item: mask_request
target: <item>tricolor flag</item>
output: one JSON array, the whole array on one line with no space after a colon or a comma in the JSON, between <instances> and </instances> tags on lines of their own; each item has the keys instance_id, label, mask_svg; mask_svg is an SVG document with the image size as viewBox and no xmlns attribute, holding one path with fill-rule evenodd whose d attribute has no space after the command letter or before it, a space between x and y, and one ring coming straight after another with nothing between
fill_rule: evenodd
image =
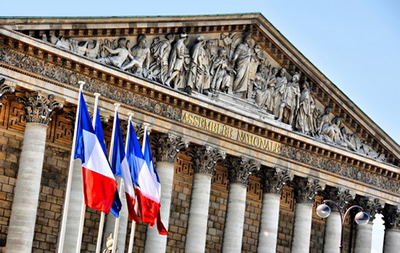
<instances>
[{"instance_id":1,"label":"tricolor flag","mask_svg":"<svg viewBox=\"0 0 400 253\"><path fill-rule=\"evenodd\" d=\"M134 207L136 202L134 188L131 174L131 170L129 166L127 157L125 154L122 135L118 113L116 113L116 117L114 129L114 140L113 149L112 168L115 175L120 175L122 178L124 183L124 187L126 198L128 210L128 216L130 220L133 220L138 223L139 221L136 214ZM128 143L132 143L130 140L132 134L129 134L128 138ZM132 125L129 121L129 127ZM130 131L135 131L130 129Z\"/></svg>"},{"instance_id":2,"label":"tricolor flag","mask_svg":"<svg viewBox=\"0 0 400 253\"><path fill-rule=\"evenodd\" d=\"M80 109L78 113L78 121L76 137L76 145L74 159L80 158L82 162L82 167L83 187L85 204L91 208L108 214L112 206L117 187L117 183L113 175L112 171L101 144L93 128L84 98L82 93L80 93Z\"/></svg>"},{"instance_id":3,"label":"tricolor flag","mask_svg":"<svg viewBox=\"0 0 400 253\"><path fill-rule=\"evenodd\" d=\"M148 136L145 130L144 141L144 157L145 163L138 172L138 186L136 191L137 193L140 211L143 222L148 223L153 226L156 220L157 223L157 227L159 234L163 235L167 235L168 233L163 224L161 220L160 212L161 186L159 178L155 168L152 154Z\"/></svg>"},{"instance_id":4,"label":"tricolor flag","mask_svg":"<svg viewBox=\"0 0 400 253\"><path fill-rule=\"evenodd\" d=\"M107 158L107 154L103 131L100 115L99 110L96 110L95 131L95 133L98 139L103 151L106 158ZM122 207L122 205L121 201L119 197L118 188L115 193L113 202L112 206L110 210L113 215L118 218L119 217L119 213ZM116 175L115 172L114 175Z\"/></svg>"}]
</instances>

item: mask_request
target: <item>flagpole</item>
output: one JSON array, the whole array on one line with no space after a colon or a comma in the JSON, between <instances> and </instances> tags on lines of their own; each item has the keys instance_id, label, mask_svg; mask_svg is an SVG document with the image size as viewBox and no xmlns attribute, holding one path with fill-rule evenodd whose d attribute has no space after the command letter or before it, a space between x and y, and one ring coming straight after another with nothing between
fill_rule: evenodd
<instances>
[{"instance_id":1,"label":"flagpole","mask_svg":"<svg viewBox=\"0 0 400 253\"><path fill-rule=\"evenodd\" d=\"M76 112L74 129L71 152L69 168L67 181L66 190L64 202L64 206L61 225L60 231L60 235L58 249L58 253L62 253L64 245L66 228L67 218L69 206L69 201L70 197L73 172L74 157L76 142L76 136L78 120L78 114L80 110L80 94L83 90L83 87L85 83L84 81L77 81L80 86L78 98L77 108Z\"/></svg>"},{"instance_id":2,"label":"flagpole","mask_svg":"<svg viewBox=\"0 0 400 253\"><path fill-rule=\"evenodd\" d=\"M98 234L96 248L96 253L100 253L101 249L101 245L103 232L105 219L105 213L103 212L101 212ZM94 129L97 115L98 105L98 96L100 96L100 94L99 93L95 93L96 98L94 108L93 125ZM114 133L112 133L111 145L110 150L111 155L109 157L109 161L111 162L112 149L113 141L113 137Z\"/></svg>"},{"instance_id":3,"label":"flagpole","mask_svg":"<svg viewBox=\"0 0 400 253\"><path fill-rule=\"evenodd\" d=\"M110 164L112 164L112 160L114 145L115 132L116 122L116 116L118 112L120 105L119 103L114 103L115 108L114 117L113 128L112 132L110 148L109 155L109 160ZM114 234L112 250L112 253L115 253L115 250L117 245L119 225L119 217L115 219ZM121 177L120 185L119 194L121 194L121 187L123 183L123 179ZM121 195L120 198L121 200Z\"/></svg>"},{"instance_id":4,"label":"flagpole","mask_svg":"<svg viewBox=\"0 0 400 253\"><path fill-rule=\"evenodd\" d=\"M129 244L128 249L128 253L132 253L133 247L134 238L136 226L136 223L133 219L132 221L131 230ZM130 134L130 126L133 114L134 113L129 113L128 124L128 130L126 140L125 146L126 144L125 151L126 152L127 152L128 142ZM137 203L135 203L135 211L137 214Z\"/></svg>"},{"instance_id":5,"label":"flagpole","mask_svg":"<svg viewBox=\"0 0 400 253\"><path fill-rule=\"evenodd\" d=\"M76 253L80 253L81 247L83 230L84 226L85 215L86 211L86 207L84 198L83 198L81 210L79 227L78 234L77 242ZM92 123L93 127L95 127L96 117L98 106L98 101L100 94L98 93L94 93L95 97L95 101L94 106Z\"/></svg>"}]
</instances>

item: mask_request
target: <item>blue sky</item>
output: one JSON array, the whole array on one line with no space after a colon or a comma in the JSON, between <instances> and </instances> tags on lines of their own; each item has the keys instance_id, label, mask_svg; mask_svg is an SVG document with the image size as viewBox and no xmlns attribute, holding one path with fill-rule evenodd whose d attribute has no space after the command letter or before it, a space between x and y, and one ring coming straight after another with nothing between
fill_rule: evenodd
<instances>
[{"instance_id":1,"label":"blue sky","mask_svg":"<svg viewBox=\"0 0 400 253\"><path fill-rule=\"evenodd\" d=\"M400 1L392 0L379 1L367 0L344 0L326 1L308 0L296 1L280 0L272 1L268 0L216 1L205 0L199 1L188 0L184 1L139 1L135 0L125 1L78 1L74 0L64 1L21 1L3 1L0 16L131 16L164 15L190 15L236 13L260 12L304 55L380 127L400 145L400 132L398 128L400 124L400 78L397 77L400 57Z\"/></svg>"}]
</instances>

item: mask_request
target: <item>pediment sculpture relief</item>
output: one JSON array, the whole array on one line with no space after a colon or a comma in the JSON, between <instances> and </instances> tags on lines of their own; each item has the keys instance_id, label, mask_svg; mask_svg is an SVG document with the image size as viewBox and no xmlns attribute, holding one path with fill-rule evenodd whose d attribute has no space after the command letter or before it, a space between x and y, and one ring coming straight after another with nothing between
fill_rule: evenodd
<instances>
[{"instance_id":1,"label":"pediment sculpture relief","mask_svg":"<svg viewBox=\"0 0 400 253\"><path fill-rule=\"evenodd\" d=\"M306 78L301 79L300 73L290 73L269 58L259 45L253 41L251 34L220 34L219 38L198 35L189 37L185 32L178 34L168 34L164 37L160 36L148 38L145 34L138 35L135 43L129 38L122 37L115 39L93 39L81 40L52 35L48 36L43 35L42 40L49 42L59 47L93 59L103 64L114 67L129 73L190 94L194 92L211 97L231 96L240 101L252 104L255 110L268 115L276 121L289 125L293 130L334 145L340 146L375 159L385 161L384 155L380 154L367 144L357 135L348 131L339 117L331 115L331 107L325 107L312 96L310 85Z\"/></svg>"}]
</instances>

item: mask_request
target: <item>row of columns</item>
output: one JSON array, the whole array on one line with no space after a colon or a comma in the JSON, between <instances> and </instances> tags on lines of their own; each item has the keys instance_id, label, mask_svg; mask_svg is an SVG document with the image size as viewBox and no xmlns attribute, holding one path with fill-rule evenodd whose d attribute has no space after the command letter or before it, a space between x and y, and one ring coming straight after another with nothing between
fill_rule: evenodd
<instances>
[{"instance_id":1,"label":"row of columns","mask_svg":"<svg viewBox=\"0 0 400 253\"><path fill-rule=\"evenodd\" d=\"M260 164L254 160L246 157L226 157L224 152L206 144L205 146L195 146L186 153L192 157L194 172L188 227L185 248L187 252L205 252L210 192L212 175L215 170L215 165L225 158L224 165L228 167L230 184L225 228L223 243L223 252L241 252L247 186L249 179L249 175L260 169ZM26 126L21 154L12 210L7 237L6 252L31 252L40 187L46 137L47 125L55 108L62 108L62 102L54 97L38 92L32 92L18 97L18 101L25 105ZM311 232L312 206L316 194L326 187L316 179L308 178L294 178L292 172L278 168L270 170L263 170L261 174L264 184L263 203L259 237L258 252L276 252L279 217L280 198L284 184L291 182L295 187L296 207L292 248L292 252L308 252ZM187 145L181 138L170 134L160 134L155 136L156 148L157 168L162 186L161 209L164 224L168 227L168 219L170 212L175 159L179 151ZM385 252L397 252L400 245L400 210L396 207L387 205L382 211L385 216L386 233L385 238ZM326 223L325 252L338 252L337 250L329 251L329 249L338 249L338 240L340 236L338 215L334 212ZM166 236L159 236L154 228L147 231L145 252L165 252L167 241ZM372 232L372 224L358 229L355 252L369 252ZM343 201L343 206L348 202L352 195L347 191L339 188L332 195L337 197L336 201ZM379 203L363 198L364 207L370 214L378 209ZM71 230L67 234L72 235L74 221L73 210L68 215L68 225ZM82 196L78 193L71 196ZM80 206L81 199L77 200ZM70 249L75 247L64 247Z\"/></svg>"}]
</instances>

